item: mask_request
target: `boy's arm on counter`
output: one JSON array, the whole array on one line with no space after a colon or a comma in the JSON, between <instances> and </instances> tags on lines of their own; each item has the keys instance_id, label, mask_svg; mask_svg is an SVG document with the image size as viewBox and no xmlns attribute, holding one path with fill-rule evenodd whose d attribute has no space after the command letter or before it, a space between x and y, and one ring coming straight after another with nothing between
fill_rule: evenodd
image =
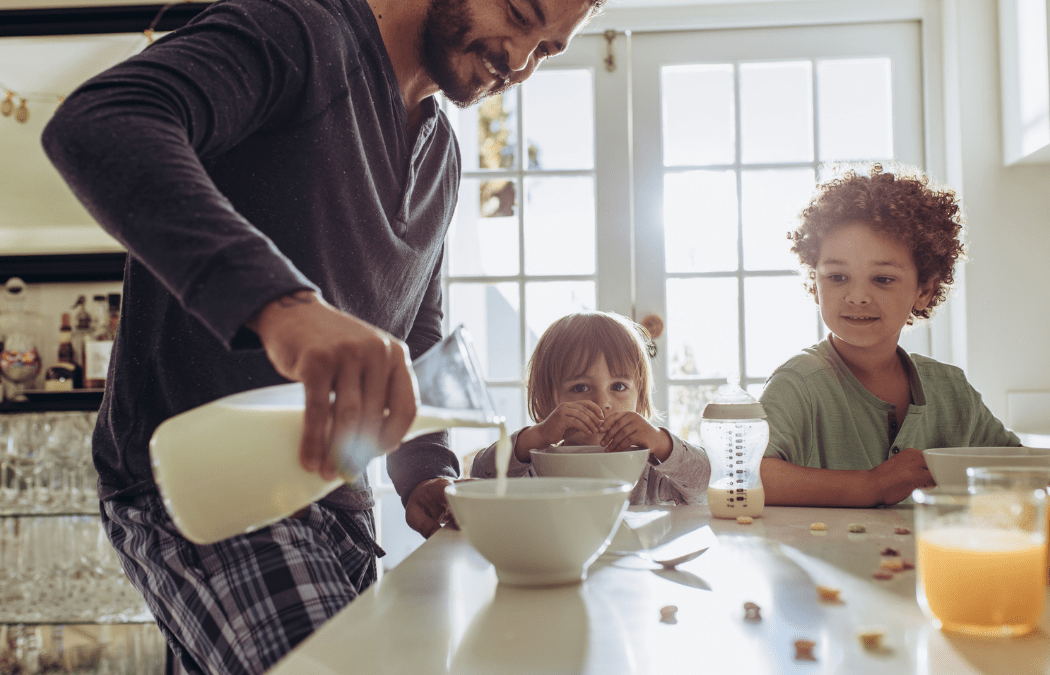
<instances>
[{"instance_id":1,"label":"boy's arm on counter","mask_svg":"<svg viewBox=\"0 0 1050 675\"><path fill-rule=\"evenodd\" d=\"M870 470L838 470L814 468L796 465L778 458L767 457L762 460L761 475L766 504L823 507L856 507L867 508L898 503L908 497L914 489L934 486L921 451L914 448L906 448Z\"/></svg>"}]
</instances>

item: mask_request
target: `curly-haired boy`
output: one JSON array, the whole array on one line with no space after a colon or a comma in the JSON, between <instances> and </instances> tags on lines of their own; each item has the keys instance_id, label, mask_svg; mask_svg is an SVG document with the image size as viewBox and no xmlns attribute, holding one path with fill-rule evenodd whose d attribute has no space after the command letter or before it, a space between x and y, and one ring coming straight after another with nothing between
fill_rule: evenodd
<instances>
[{"instance_id":1,"label":"curly-haired boy","mask_svg":"<svg viewBox=\"0 0 1050 675\"><path fill-rule=\"evenodd\" d=\"M852 171L819 186L817 193L800 215L800 226L788 235L807 275L806 287L814 296L830 336L788 360L771 374L761 398L770 426L770 440L761 469L767 504L868 507L901 502L915 489L934 486L921 449L939 447L1020 445L1020 440L991 413L959 368L920 355L908 354L897 344L902 329L918 318L927 320L953 283L954 265L961 255L962 212L954 191L934 188L926 176L911 169L889 172L877 163L866 174Z\"/></svg>"}]
</instances>

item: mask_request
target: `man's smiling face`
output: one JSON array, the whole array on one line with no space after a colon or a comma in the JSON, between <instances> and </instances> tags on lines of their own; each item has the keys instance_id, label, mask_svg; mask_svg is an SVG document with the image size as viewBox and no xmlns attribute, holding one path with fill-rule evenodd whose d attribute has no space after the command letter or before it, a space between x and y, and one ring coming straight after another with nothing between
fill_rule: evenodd
<instances>
[{"instance_id":1,"label":"man's smiling face","mask_svg":"<svg viewBox=\"0 0 1050 675\"><path fill-rule=\"evenodd\" d=\"M544 59L564 51L570 40L592 14L592 0L432 0L423 26L422 43L422 59L428 74L449 100L461 107L468 107L489 96L500 93L527 79Z\"/></svg>"}]
</instances>

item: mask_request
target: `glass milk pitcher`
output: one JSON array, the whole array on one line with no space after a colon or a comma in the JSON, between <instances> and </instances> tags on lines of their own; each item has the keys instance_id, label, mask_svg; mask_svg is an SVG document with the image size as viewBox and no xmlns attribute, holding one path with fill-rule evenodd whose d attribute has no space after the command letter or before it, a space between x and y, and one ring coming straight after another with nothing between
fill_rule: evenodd
<instances>
[{"instance_id":1,"label":"glass milk pitcher","mask_svg":"<svg viewBox=\"0 0 1050 675\"><path fill-rule=\"evenodd\" d=\"M739 386L739 378L734 375L729 378L728 385L704 410L700 427L701 443L709 457L712 469L708 492L708 503L713 516L720 518L735 518L739 516L761 516L764 506L764 494L760 474L760 464L769 440L769 428L762 405Z\"/></svg>"},{"instance_id":2,"label":"glass milk pitcher","mask_svg":"<svg viewBox=\"0 0 1050 675\"><path fill-rule=\"evenodd\" d=\"M265 526L285 518L362 474L370 460L379 454L373 443L336 447L340 476L331 482L301 468L298 451L306 399L301 382L251 390L218 399L165 420L153 433L150 445L153 474L165 506L182 534L195 543L210 543ZM496 414L468 334L460 327L412 363L421 394L416 417L403 440L453 427L500 427L504 419Z\"/></svg>"}]
</instances>

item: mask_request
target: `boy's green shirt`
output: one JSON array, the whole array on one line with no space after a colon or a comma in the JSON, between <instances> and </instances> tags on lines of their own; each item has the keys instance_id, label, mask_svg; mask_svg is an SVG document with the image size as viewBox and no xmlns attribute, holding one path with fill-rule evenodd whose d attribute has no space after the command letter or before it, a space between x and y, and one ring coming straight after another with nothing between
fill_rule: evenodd
<instances>
[{"instance_id":1,"label":"boy's green shirt","mask_svg":"<svg viewBox=\"0 0 1050 675\"><path fill-rule=\"evenodd\" d=\"M912 398L906 417L893 438L890 421L895 405L879 399L866 389L850 371L827 339L796 355L780 366L768 379L760 400L765 409L770 429L770 440L765 455L807 467L843 470L868 470L887 460L890 455L905 448L1020 446L1020 439L999 421L983 403L980 395L967 381L962 369L918 354L909 355L898 346L898 351L909 370Z\"/></svg>"}]
</instances>

